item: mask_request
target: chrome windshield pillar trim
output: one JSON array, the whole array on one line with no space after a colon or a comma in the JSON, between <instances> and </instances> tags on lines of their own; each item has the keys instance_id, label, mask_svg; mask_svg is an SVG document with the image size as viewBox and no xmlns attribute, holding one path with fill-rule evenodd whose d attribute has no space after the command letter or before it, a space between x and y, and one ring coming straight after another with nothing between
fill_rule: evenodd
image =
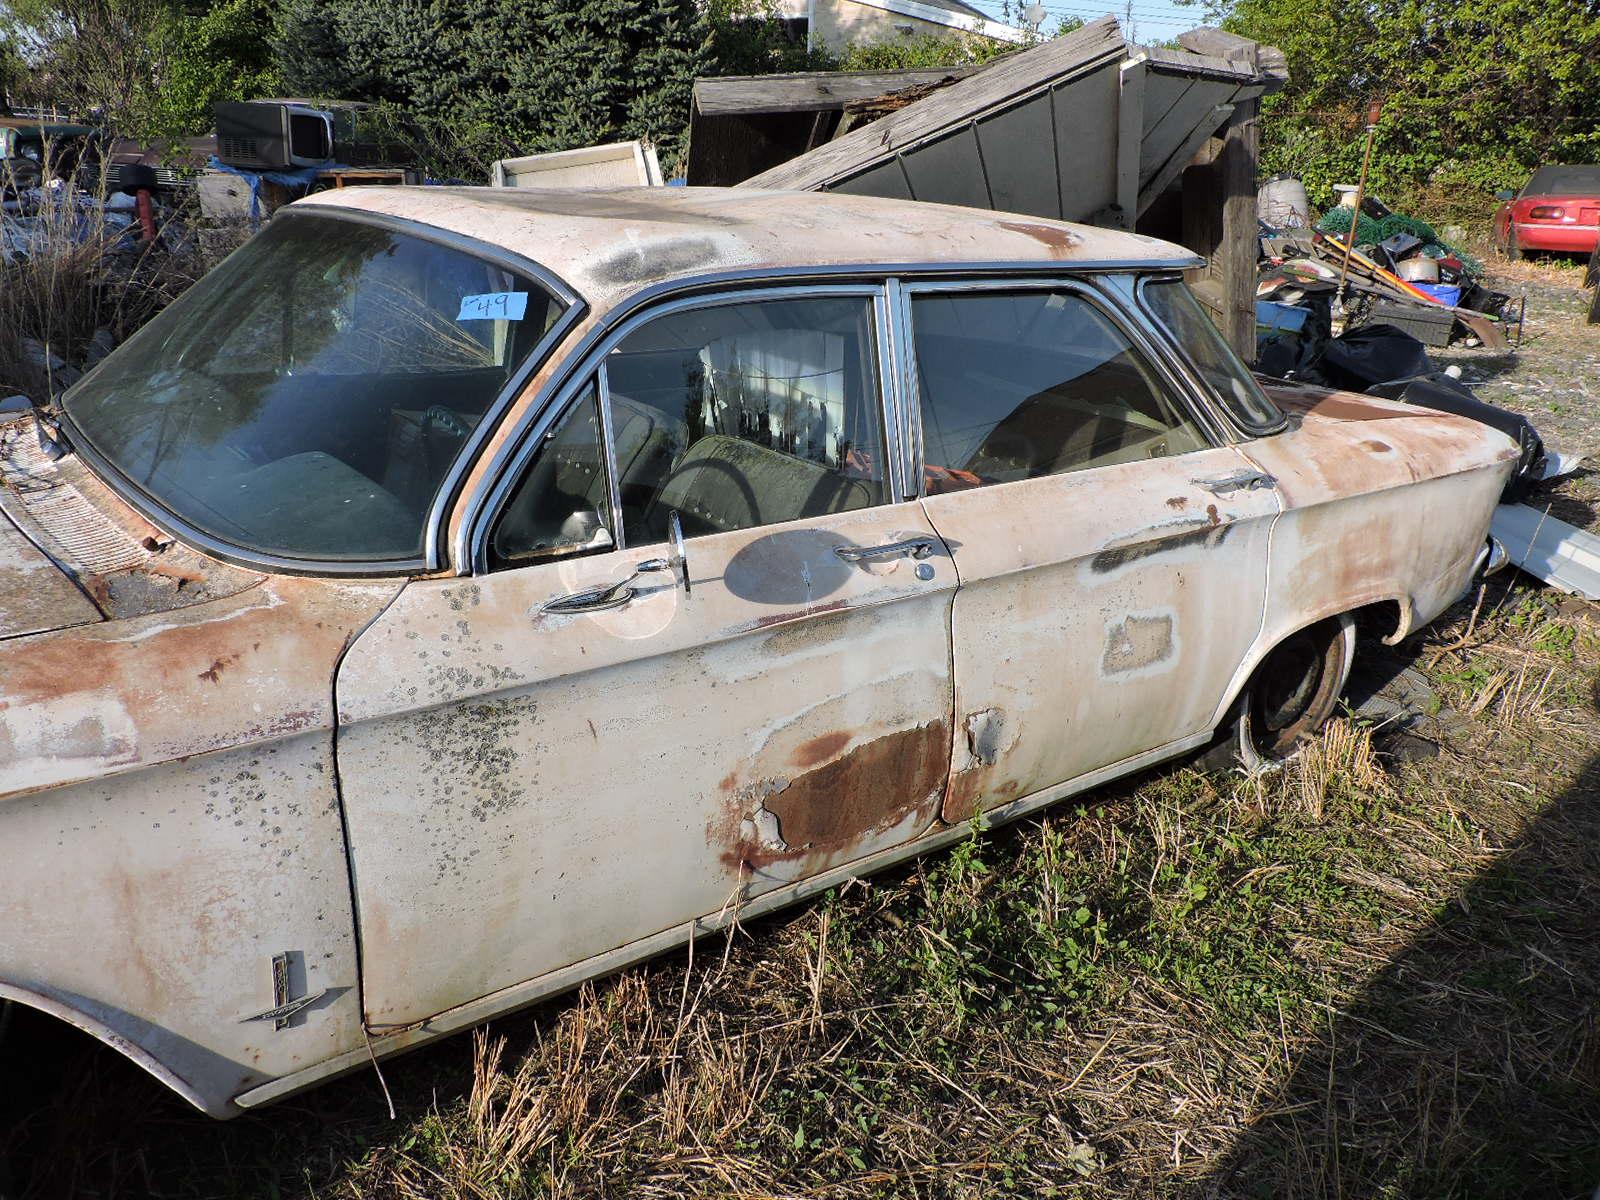
<instances>
[{"instance_id":1,"label":"chrome windshield pillar trim","mask_svg":"<svg viewBox=\"0 0 1600 1200\"><path fill-rule=\"evenodd\" d=\"M761 300L811 299L841 296L876 297L882 295L882 282L843 281L838 283L792 284L708 292L700 291L651 303L643 297L662 295L652 288L638 294L632 303L589 332L567 357L557 377L531 403L505 439L484 474L484 482L467 498L454 549L457 563L470 563L473 573L487 572L487 539L492 522L552 424L611 351L634 330L650 320L681 311Z\"/></svg>"},{"instance_id":2,"label":"chrome windshield pillar trim","mask_svg":"<svg viewBox=\"0 0 1600 1200\"><path fill-rule=\"evenodd\" d=\"M301 202L277 211L273 220L314 218L370 225L441 245L536 281L563 309L514 371L463 444L437 488L424 516L422 556L391 560L331 560L291 557L249 549L204 531L170 511L96 450L64 406L59 410L74 449L122 499L152 523L210 555L232 564L282 574L318 576L375 577L410 575L440 570L446 565L442 551L443 529L462 483L491 434L536 371L588 310L588 304L566 282L542 265L490 243L416 220L346 208Z\"/></svg>"},{"instance_id":3,"label":"chrome windshield pillar trim","mask_svg":"<svg viewBox=\"0 0 1600 1200\"><path fill-rule=\"evenodd\" d=\"M314 217L367 224L439 244L528 277L545 289L562 307L561 313L512 373L465 440L435 492L426 515L423 569L434 572L446 566L443 544L444 527L460 487L484 445L533 374L587 310L587 304L563 279L533 260L475 238L412 219L329 205L318 205L314 200L280 209L273 219ZM457 562L457 574L464 573Z\"/></svg>"}]
</instances>

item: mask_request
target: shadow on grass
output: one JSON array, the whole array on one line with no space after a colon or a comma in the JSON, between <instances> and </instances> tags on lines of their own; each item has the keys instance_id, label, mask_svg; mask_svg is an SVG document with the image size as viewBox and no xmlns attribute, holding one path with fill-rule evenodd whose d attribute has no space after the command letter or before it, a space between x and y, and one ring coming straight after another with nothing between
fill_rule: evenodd
<instances>
[{"instance_id":1,"label":"shadow on grass","mask_svg":"<svg viewBox=\"0 0 1600 1200\"><path fill-rule=\"evenodd\" d=\"M1264 1105L1218 1166L1185 1194L1195 1200L1217 1197L1591 1197L1600 1183L1600 760L1598 755L1507 851L1495 852L1493 864L1464 885L1422 936L1382 969L1352 1003L1330 1012L1319 1043L1298 1062L1288 1083Z\"/></svg>"},{"instance_id":2,"label":"shadow on grass","mask_svg":"<svg viewBox=\"0 0 1600 1200\"><path fill-rule=\"evenodd\" d=\"M391 1123L378 1081L369 1068L263 1110L222 1123L201 1115L133 1064L85 1034L27 1009L14 1008L0 1050L0 1200L54 1200L58 1197L92 1196L102 1200L143 1197L223 1198L298 1195L344 1177L346 1164L380 1141L396 1137L407 1119L418 1117L434 1104L447 1105L471 1085L472 1041L464 1035L385 1063L383 1072L402 1120ZM503 1023L506 1030L530 1023L522 1017Z\"/></svg>"}]
</instances>

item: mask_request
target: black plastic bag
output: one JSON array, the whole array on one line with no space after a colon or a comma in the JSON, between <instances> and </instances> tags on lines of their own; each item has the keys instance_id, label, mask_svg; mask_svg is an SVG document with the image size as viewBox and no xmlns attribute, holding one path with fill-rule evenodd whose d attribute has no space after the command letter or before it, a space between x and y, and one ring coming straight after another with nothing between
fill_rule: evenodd
<instances>
[{"instance_id":1,"label":"black plastic bag","mask_svg":"<svg viewBox=\"0 0 1600 1200\"><path fill-rule=\"evenodd\" d=\"M1430 373L1430 367L1423 342L1393 325L1379 323L1361 326L1329 341L1314 365L1316 374L1332 388L1363 392L1375 384L1418 377Z\"/></svg>"},{"instance_id":2,"label":"black plastic bag","mask_svg":"<svg viewBox=\"0 0 1600 1200\"><path fill-rule=\"evenodd\" d=\"M1512 502L1525 495L1536 481L1535 474L1544 459L1544 449L1538 432L1525 417L1479 400L1467 385L1444 373L1429 373L1409 378L1392 380L1366 388L1368 394L1471 418L1500 431L1516 441L1520 451L1517 468L1508 482L1502 498Z\"/></svg>"}]
</instances>

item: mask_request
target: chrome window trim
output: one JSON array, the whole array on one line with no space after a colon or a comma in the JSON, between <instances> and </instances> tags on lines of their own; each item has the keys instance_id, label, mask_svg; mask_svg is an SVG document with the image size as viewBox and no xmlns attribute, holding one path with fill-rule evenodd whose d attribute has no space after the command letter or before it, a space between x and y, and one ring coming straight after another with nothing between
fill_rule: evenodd
<instances>
[{"instance_id":1,"label":"chrome window trim","mask_svg":"<svg viewBox=\"0 0 1600 1200\"><path fill-rule=\"evenodd\" d=\"M894 356L892 360L897 423L904 443L901 455L903 478L902 489L895 494L902 500L920 499L923 483L920 463L922 456L920 406L908 303L902 279L892 276L885 284L885 297L890 335Z\"/></svg>"},{"instance_id":2,"label":"chrome window trim","mask_svg":"<svg viewBox=\"0 0 1600 1200\"><path fill-rule=\"evenodd\" d=\"M125 480L125 476L70 427L69 443L80 458L88 463L95 475L110 486L117 497L154 525L213 558L238 566L265 570L274 574L288 575L359 577L396 577L424 572L429 569L424 558L385 560L352 560L292 558L244 549L204 531L153 503L147 503L144 493L129 483L128 490L112 485L111 480Z\"/></svg>"},{"instance_id":3,"label":"chrome window trim","mask_svg":"<svg viewBox=\"0 0 1600 1200\"><path fill-rule=\"evenodd\" d=\"M1179 272L1162 271L1158 272L1140 272L1133 278L1130 296L1137 311L1154 332L1157 342L1189 380L1192 387L1218 411L1225 426L1234 432L1234 441L1246 441L1275 434L1288 427L1288 417L1279 409L1280 419L1274 424L1258 428L1246 424L1235 416L1231 408L1220 396L1193 361L1187 349L1153 312L1144 297L1145 286L1154 283L1187 282Z\"/></svg>"},{"instance_id":4,"label":"chrome window trim","mask_svg":"<svg viewBox=\"0 0 1600 1200\"><path fill-rule=\"evenodd\" d=\"M281 209L273 220L315 217L370 225L438 244L528 277L547 289L563 310L496 395L445 474L424 517L424 543L421 557L375 560L316 559L285 556L242 546L204 531L166 509L94 448L65 410L58 408L73 447L123 501L153 523L211 556L239 566L260 568L276 574L357 577L401 576L439 570L444 565L441 550L443 524L463 480L493 430L532 375L587 310L587 303L548 268L500 247L426 223L371 212L313 203Z\"/></svg>"},{"instance_id":5,"label":"chrome window trim","mask_svg":"<svg viewBox=\"0 0 1600 1200\"><path fill-rule=\"evenodd\" d=\"M606 475L608 504L614 546L621 547L623 531L619 476L614 447L613 433L614 429L608 374L606 362L602 359L595 374L603 465Z\"/></svg>"},{"instance_id":6,"label":"chrome window trim","mask_svg":"<svg viewBox=\"0 0 1600 1200\"><path fill-rule=\"evenodd\" d=\"M884 432L885 483L891 503L903 500L910 476L906 472L906 455L909 448L905 445L900 392L900 373L897 368L897 347L887 290L880 288L874 299L874 330L877 352L875 371L878 381Z\"/></svg>"},{"instance_id":7,"label":"chrome window trim","mask_svg":"<svg viewBox=\"0 0 1600 1200\"><path fill-rule=\"evenodd\" d=\"M458 574L488 574L488 540L494 521L543 439L569 406L578 391L623 339L646 322L678 312L762 300L816 299L843 296L873 297L875 323L883 285L881 281L744 288L728 291L700 292L652 304L642 299L588 334L568 357L559 377L529 404L526 411L509 432L478 489L468 498L454 548ZM882 362L878 366L878 414L883 423L886 450L889 444L886 379ZM626 549L626 537L619 519L614 550ZM605 446L609 473L613 471L613 446Z\"/></svg>"},{"instance_id":8,"label":"chrome window trim","mask_svg":"<svg viewBox=\"0 0 1600 1200\"><path fill-rule=\"evenodd\" d=\"M913 399L917 416L914 440L916 477L919 497L924 497L923 452L920 412L920 380L915 359L912 302L917 294L1035 291L1067 291L1079 296L1105 317L1126 338L1166 388L1170 400L1193 421L1201 433L1215 447L1230 444L1235 438L1182 376L1176 374L1163 355L1158 353L1146 329L1151 320L1140 310L1130 311L1115 293L1097 286L1090 281L1060 275L1054 278L1012 278L997 276L980 279L953 281L900 281L908 359L904 365L908 393Z\"/></svg>"}]
</instances>

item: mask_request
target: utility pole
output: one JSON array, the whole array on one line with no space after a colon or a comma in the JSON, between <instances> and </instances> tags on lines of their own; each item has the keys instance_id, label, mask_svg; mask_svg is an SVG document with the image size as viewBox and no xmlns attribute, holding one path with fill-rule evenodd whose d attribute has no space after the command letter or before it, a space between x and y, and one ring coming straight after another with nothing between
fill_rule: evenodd
<instances>
[{"instance_id":1,"label":"utility pole","mask_svg":"<svg viewBox=\"0 0 1600 1200\"><path fill-rule=\"evenodd\" d=\"M1136 29L1134 21L1132 0L1126 0L1124 21L1125 31L1125 39L1129 42L1136 42Z\"/></svg>"}]
</instances>

